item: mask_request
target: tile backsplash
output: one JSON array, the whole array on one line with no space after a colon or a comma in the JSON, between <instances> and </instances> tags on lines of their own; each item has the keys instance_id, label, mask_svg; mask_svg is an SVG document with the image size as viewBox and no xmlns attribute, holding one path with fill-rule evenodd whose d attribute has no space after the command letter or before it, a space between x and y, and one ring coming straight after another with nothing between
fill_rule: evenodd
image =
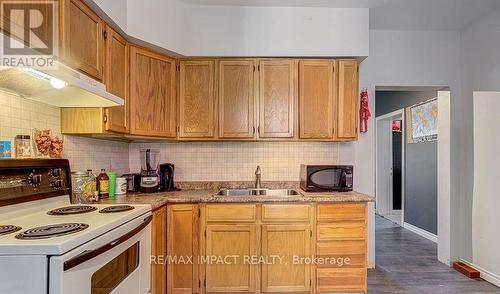
<instances>
[{"instance_id":1,"label":"tile backsplash","mask_svg":"<svg viewBox=\"0 0 500 294\"><path fill-rule=\"evenodd\" d=\"M0 92L0 140L10 140L12 148L14 150L14 137L17 135L31 135L32 128L50 128L55 135L60 134L60 108L22 98L18 96L4 92ZM129 171L129 143L107 141L81 137L64 135L64 140L63 157L69 159L72 170L85 170L91 168L97 173L101 168L109 169L110 166L120 173L125 173Z\"/></svg>"},{"instance_id":2,"label":"tile backsplash","mask_svg":"<svg viewBox=\"0 0 500 294\"><path fill-rule=\"evenodd\" d=\"M176 172L175 177L176 181L254 181L254 172L257 165L261 166L263 181L299 181L300 164L334 164L339 162L339 143L331 142L191 142L169 143L127 143L102 140L84 137L64 135L63 157L69 159L72 170L84 170L90 168L97 172L102 168L115 170L120 174L140 171L140 156L139 149L148 147L160 150L160 163L170 162L175 164ZM10 140L14 150L14 136L19 135L31 135L32 128L50 128L56 134L60 134L60 108L29 100L0 91L0 140Z\"/></svg>"},{"instance_id":3,"label":"tile backsplash","mask_svg":"<svg viewBox=\"0 0 500 294\"><path fill-rule=\"evenodd\" d=\"M338 162L338 143L332 142L184 142L180 143L157 143L151 144L131 143L130 148L130 172L138 172L140 168L140 148L158 149L160 153L160 163L172 162L175 166L175 181L254 181L254 172L258 164L262 168L262 181L298 181L300 174L300 164L334 164Z\"/></svg>"}]
</instances>

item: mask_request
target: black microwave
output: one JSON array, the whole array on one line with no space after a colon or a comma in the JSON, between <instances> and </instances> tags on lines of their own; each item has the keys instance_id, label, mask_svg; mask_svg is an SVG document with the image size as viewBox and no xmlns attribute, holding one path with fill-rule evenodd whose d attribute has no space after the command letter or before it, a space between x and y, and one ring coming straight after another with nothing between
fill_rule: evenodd
<instances>
[{"instance_id":1,"label":"black microwave","mask_svg":"<svg viewBox=\"0 0 500 294\"><path fill-rule=\"evenodd\" d=\"M353 191L353 165L301 165L300 176L300 185L301 189L307 192L317 192L340 191Z\"/></svg>"}]
</instances>

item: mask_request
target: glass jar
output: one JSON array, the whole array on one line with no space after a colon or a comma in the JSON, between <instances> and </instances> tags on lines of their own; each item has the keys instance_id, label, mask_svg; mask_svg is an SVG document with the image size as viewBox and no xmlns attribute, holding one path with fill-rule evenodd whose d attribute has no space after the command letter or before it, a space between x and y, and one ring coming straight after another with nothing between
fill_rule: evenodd
<instances>
[{"instance_id":1,"label":"glass jar","mask_svg":"<svg viewBox=\"0 0 500 294\"><path fill-rule=\"evenodd\" d=\"M15 138L15 143L16 157L19 158L30 158L31 156L31 140L29 135L17 135Z\"/></svg>"},{"instance_id":2,"label":"glass jar","mask_svg":"<svg viewBox=\"0 0 500 294\"><path fill-rule=\"evenodd\" d=\"M90 203L98 200L98 197L96 197L96 185L95 178L90 174L86 171L78 171L76 172L72 172L71 178L72 184L72 198L75 203Z\"/></svg>"}]
</instances>

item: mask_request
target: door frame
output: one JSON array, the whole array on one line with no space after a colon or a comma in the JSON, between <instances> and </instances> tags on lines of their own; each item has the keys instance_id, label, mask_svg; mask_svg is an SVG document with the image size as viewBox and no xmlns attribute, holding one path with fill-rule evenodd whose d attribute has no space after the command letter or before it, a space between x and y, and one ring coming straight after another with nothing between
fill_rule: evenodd
<instances>
[{"instance_id":1,"label":"door frame","mask_svg":"<svg viewBox=\"0 0 500 294\"><path fill-rule=\"evenodd\" d=\"M406 135L405 128L406 124L405 117L405 109L403 108L377 117L376 116L375 136L375 195L378 189L377 189L379 177L377 170L378 170L379 159L378 146L378 136L377 131L379 122L388 120L392 120L396 119L401 118L402 122L402 137L401 154L402 158L401 173L401 219L399 225L403 225L404 221L405 203L405 160L406 162L405 153L405 149ZM393 201L393 197L392 184L390 187L390 193L389 206L387 212L392 213L399 212L399 210L394 210L392 206ZM376 211L378 211L379 203L379 198L376 194ZM392 136L390 136L390 140L388 143L391 149L391 155L392 153ZM392 162L392 157L390 158L391 162Z\"/></svg>"}]
</instances>

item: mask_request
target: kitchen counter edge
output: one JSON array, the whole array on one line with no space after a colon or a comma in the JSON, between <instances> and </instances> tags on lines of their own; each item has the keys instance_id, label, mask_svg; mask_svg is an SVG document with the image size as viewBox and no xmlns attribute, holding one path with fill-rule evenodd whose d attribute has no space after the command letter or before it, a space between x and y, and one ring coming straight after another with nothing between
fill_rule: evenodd
<instances>
[{"instance_id":1,"label":"kitchen counter edge","mask_svg":"<svg viewBox=\"0 0 500 294\"><path fill-rule=\"evenodd\" d=\"M116 196L115 199L104 199L98 202L108 204L150 204L153 210L157 209L168 204L197 203L334 203L357 202L374 202L375 198L366 194L354 191L346 192L306 192L300 189L296 189L303 195L299 196L290 196L286 197L274 196L221 196L215 195L219 190L207 190L198 189L194 190L187 190L167 192L149 193L140 193L128 194L121 196Z\"/></svg>"}]
</instances>

